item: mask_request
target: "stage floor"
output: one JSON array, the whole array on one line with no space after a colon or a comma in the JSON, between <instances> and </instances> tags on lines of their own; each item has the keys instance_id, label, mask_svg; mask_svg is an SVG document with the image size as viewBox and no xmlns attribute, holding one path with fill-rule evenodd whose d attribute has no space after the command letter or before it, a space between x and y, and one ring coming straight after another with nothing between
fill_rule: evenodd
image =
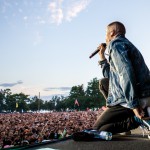
<instances>
[{"instance_id":1,"label":"stage floor","mask_svg":"<svg viewBox=\"0 0 150 150\"><path fill-rule=\"evenodd\" d=\"M132 130L132 135L127 136L121 135L115 135L111 141L101 141L83 142L77 142L71 139L65 140L67 141L62 141L54 143L44 145L32 148L28 148L31 150L125 150L150 150L150 139L148 139L146 135L143 138L141 130L137 129L136 130Z\"/></svg>"}]
</instances>

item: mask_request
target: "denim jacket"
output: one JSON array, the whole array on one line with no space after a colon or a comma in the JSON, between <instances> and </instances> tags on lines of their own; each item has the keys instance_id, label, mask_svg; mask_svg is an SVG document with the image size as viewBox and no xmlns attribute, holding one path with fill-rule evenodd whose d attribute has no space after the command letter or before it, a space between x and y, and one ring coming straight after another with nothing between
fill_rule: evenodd
<instances>
[{"instance_id":1,"label":"denim jacket","mask_svg":"<svg viewBox=\"0 0 150 150\"><path fill-rule=\"evenodd\" d=\"M143 97L147 97L150 96L150 72L144 61L143 57L137 48L127 39L124 36L120 35L110 42L109 47L108 45L109 58L108 60L104 60L100 62L102 68L103 76L109 78L109 92L107 100L107 106L112 106L117 105L122 103L126 103L128 107L132 109L138 107L139 103L139 99Z\"/></svg>"}]
</instances>

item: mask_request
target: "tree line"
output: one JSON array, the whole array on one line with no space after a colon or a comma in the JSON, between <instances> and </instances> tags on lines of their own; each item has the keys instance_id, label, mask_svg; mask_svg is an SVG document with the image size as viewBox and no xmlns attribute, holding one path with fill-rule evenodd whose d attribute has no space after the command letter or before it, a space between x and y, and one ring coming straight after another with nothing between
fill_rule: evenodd
<instances>
[{"instance_id":1,"label":"tree line","mask_svg":"<svg viewBox=\"0 0 150 150\"><path fill-rule=\"evenodd\" d=\"M30 95L25 95L24 93L14 94L12 93L10 89L7 89L1 90L0 95L0 112L23 112L32 111L47 110L64 111L67 109L72 110L76 108L80 109L81 110L86 110L87 108L91 109L92 108L99 108L105 105L105 101L103 96L102 95L99 91L99 82L97 78L93 78L88 84L86 90L84 90L83 84L81 85L73 86L70 91L68 96L64 97L65 96L54 96L49 100L43 100L36 96L30 98ZM76 100L77 100L79 104L79 106L76 106L75 101Z\"/></svg>"}]
</instances>

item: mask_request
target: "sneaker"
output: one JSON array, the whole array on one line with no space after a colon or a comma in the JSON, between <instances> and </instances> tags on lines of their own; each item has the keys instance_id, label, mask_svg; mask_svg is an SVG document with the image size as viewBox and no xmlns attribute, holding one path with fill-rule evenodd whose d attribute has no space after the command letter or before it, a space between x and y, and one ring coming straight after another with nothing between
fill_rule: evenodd
<instances>
[{"instance_id":1,"label":"sneaker","mask_svg":"<svg viewBox=\"0 0 150 150\"><path fill-rule=\"evenodd\" d=\"M150 118L146 119L145 118L141 119L135 116L134 117L135 121L139 123L140 127L141 128L143 132L143 137L144 135L144 131L147 135L148 133L148 138L150 138Z\"/></svg>"},{"instance_id":2,"label":"sneaker","mask_svg":"<svg viewBox=\"0 0 150 150\"><path fill-rule=\"evenodd\" d=\"M134 116L135 121L139 123L140 126L146 127L149 132L150 130L150 120L146 119L142 118L144 119L137 118L139 117Z\"/></svg>"}]
</instances>

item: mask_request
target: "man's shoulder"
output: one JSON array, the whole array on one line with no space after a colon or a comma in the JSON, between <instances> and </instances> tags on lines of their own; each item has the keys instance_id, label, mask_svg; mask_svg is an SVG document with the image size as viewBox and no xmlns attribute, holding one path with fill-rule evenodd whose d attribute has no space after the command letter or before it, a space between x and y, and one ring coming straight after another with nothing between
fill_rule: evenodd
<instances>
[{"instance_id":1,"label":"man's shoulder","mask_svg":"<svg viewBox=\"0 0 150 150\"><path fill-rule=\"evenodd\" d=\"M109 47L110 52L112 49L119 51L117 50L121 51L123 50L123 51L128 49L129 45L131 45L131 43L127 38L123 37L120 37L116 38L110 42Z\"/></svg>"},{"instance_id":2,"label":"man's shoulder","mask_svg":"<svg viewBox=\"0 0 150 150\"><path fill-rule=\"evenodd\" d=\"M129 40L127 38L123 37L118 37L114 39L110 42L110 47L115 47L119 45L124 45L124 43L129 43Z\"/></svg>"}]
</instances>

